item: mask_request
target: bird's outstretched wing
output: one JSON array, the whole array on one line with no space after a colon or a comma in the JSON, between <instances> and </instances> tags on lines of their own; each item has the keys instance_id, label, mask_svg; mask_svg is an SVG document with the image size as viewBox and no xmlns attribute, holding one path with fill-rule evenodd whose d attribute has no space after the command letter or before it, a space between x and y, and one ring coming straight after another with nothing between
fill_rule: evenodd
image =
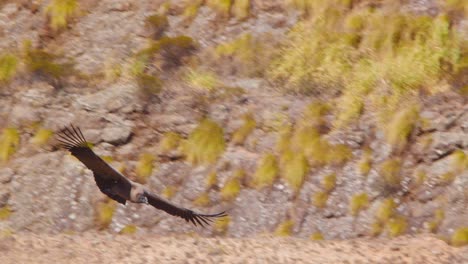
<instances>
[{"instance_id":1,"label":"bird's outstretched wing","mask_svg":"<svg viewBox=\"0 0 468 264\"><path fill-rule=\"evenodd\" d=\"M73 156L79 160L89 169L93 172L96 183L101 191L113 199L121 203L125 204L125 199L117 195L110 193L108 189L110 183L115 184L121 184L123 189L127 189L130 193L131 184L128 179L113 168L93 152L81 131L80 128L70 125L70 127L66 127L57 134L57 139L65 149L69 150Z\"/></svg>"},{"instance_id":2,"label":"bird's outstretched wing","mask_svg":"<svg viewBox=\"0 0 468 264\"><path fill-rule=\"evenodd\" d=\"M212 222L212 218L218 218L228 216L225 212L214 214L200 214L196 213L191 210L183 208L178 207L163 199L147 191L145 191L146 196L148 200L148 203L158 209L160 209L174 216L180 217L184 219L188 222L192 222L196 226L197 224L201 226L208 225Z\"/></svg>"}]
</instances>

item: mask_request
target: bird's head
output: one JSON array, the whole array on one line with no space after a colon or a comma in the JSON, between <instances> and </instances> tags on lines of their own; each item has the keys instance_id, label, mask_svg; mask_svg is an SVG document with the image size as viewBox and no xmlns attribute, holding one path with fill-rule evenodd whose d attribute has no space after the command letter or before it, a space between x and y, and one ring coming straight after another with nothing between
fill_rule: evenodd
<instances>
[{"instance_id":1,"label":"bird's head","mask_svg":"<svg viewBox=\"0 0 468 264\"><path fill-rule=\"evenodd\" d=\"M142 194L138 194L137 198L137 202L140 203L148 204L148 199L144 193L140 193Z\"/></svg>"}]
</instances>

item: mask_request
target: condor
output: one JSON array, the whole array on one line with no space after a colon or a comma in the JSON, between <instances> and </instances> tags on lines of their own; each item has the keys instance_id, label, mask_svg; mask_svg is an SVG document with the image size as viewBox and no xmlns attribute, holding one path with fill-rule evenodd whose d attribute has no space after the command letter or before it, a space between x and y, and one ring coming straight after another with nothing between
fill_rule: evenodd
<instances>
[{"instance_id":1,"label":"condor","mask_svg":"<svg viewBox=\"0 0 468 264\"><path fill-rule=\"evenodd\" d=\"M188 209L176 206L152 193L142 185L130 180L113 168L97 155L93 151L90 147L79 127L71 126L66 127L57 134L57 140L61 143L62 147L70 151L72 155L82 162L85 166L93 172L95 181L99 189L110 198L120 203L125 205L127 200L134 203L142 203L151 205L156 208L164 211L174 216L180 217L193 224L202 226L207 225L215 218L228 216L224 211L216 214L200 214Z\"/></svg>"}]
</instances>

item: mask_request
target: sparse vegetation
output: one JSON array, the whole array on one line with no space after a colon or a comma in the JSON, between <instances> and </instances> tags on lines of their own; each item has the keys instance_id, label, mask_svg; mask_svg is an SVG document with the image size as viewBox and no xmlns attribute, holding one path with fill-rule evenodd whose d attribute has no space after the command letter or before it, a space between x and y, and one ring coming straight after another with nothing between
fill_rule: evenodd
<instances>
[{"instance_id":1,"label":"sparse vegetation","mask_svg":"<svg viewBox=\"0 0 468 264\"><path fill-rule=\"evenodd\" d=\"M323 189L327 192L331 192L336 186L336 173L332 173L323 177L321 184Z\"/></svg>"},{"instance_id":2,"label":"sparse vegetation","mask_svg":"<svg viewBox=\"0 0 468 264\"><path fill-rule=\"evenodd\" d=\"M229 216L225 216L227 217L218 218L215 220L214 227L215 231L220 234L226 234L229 228L230 223L231 221L231 217Z\"/></svg>"},{"instance_id":3,"label":"sparse vegetation","mask_svg":"<svg viewBox=\"0 0 468 264\"><path fill-rule=\"evenodd\" d=\"M168 19L165 15L161 15L155 14L150 16L145 19L145 26L146 30L148 30L150 35L153 39L157 39L161 37L166 29L169 27Z\"/></svg>"},{"instance_id":4,"label":"sparse vegetation","mask_svg":"<svg viewBox=\"0 0 468 264\"><path fill-rule=\"evenodd\" d=\"M7 205L0 208L0 221L2 221L6 220L10 217L12 213L12 208L11 210L10 206Z\"/></svg>"},{"instance_id":5,"label":"sparse vegetation","mask_svg":"<svg viewBox=\"0 0 468 264\"><path fill-rule=\"evenodd\" d=\"M406 145L409 138L411 134L414 129L419 117L419 111L418 106L413 105L404 108L397 112L390 121L386 128L386 135L387 141L397 149L403 149Z\"/></svg>"},{"instance_id":6,"label":"sparse vegetation","mask_svg":"<svg viewBox=\"0 0 468 264\"><path fill-rule=\"evenodd\" d=\"M290 32L287 40L276 58L270 66L267 76L286 91L300 93L327 93L338 90L342 92L336 108L337 117L334 123L336 127L341 127L358 118L365 106L376 109L385 117L393 117L397 119L412 112L403 108L411 108L403 98L415 97L418 91L433 93L442 90L451 73L460 71L463 45L455 28L444 13L434 17L399 12L391 3L385 3L372 7L365 5L351 5L342 1L289 1L298 9L302 11L306 19L296 24ZM404 144L415 119L409 121L402 133L392 131L388 133L388 140L398 144ZM407 114L395 114L400 109ZM381 125L389 124L387 119Z\"/></svg>"},{"instance_id":7,"label":"sparse vegetation","mask_svg":"<svg viewBox=\"0 0 468 264\"><path fill-rule=\"evenodd\" d=\"M167 198L165 199L170 199L174 197L177 192L177 187L175 186L166 186L162 191L161 193L163 197Z\"/></svg>"},{"instance_id":8,"label":"sparse vegetation","mask_svg":"<svg viewBox=\"0 0 468 264\"><path fill-rule=\"evenodd\" d=\"M2 134L0 137L0 159L2 162L6 162L10 157L12 155L15 153L19 145L19 139L20 141L18 130L14 128L7 128L3 129Z\"/></svg>"},{"instance_id":9,"label":"sparse vegetation","mask_svg":"<svg viewBox=\"0 0 468 264\"><path fill-rule=\"evenodd\" d=\"M372 154L370 149L368 149L364 151L362 156L359 162L358 163L358 169L361 174L365 176L367 176L369 173L371 169L372 163Z\"/></svg>"},{"instance_id":10,"label":"sparse vegetation","mask_svg":"<svg viewBox=\"0 0 468 264\"><path fill-rule=\"evenodd\" d=\"M233 177L227 181L221 189L220 192L222 199L225 200L229 201L235 199L238 195L240 191L241 187L241 183L239 178L235 177Z\"/></svg>"},{"instance_id":11,"label":"sparse vegetation","mask_svg":"<svg viewBox=\"0 0 468 264\"><path fill-rule=\"evenodd\" d=\"M445 218L445 214L444 210L439 208L435 210L433 219L427 223L427 227L429 231L434 233L437 232L438 228Z\"/></svg>"},{"instance_id":12,"label":"sparse vegetation","mask_svg":"<svg viewBox=\"0 0 468 264\"><path fill-rule=\"evenodd\" d=\"M400 235L405 234L406 231L408 226L407 219L402 216L395 216L397 217L393 217L388 221L387 225L387 229L388 233L391 237L395 237Z\"/></svg>"},{"instance_id":13,"label":"sparse vegetation","mask_svg":"<svg viewBox=\"0 0 468 264\"><path fill-rule=\"evenodd\" d=\"M315 241L320 240L324 240L324 238L323 234L319 232L317 232L313 233L310 237L310 239Z\"/></svg>"},{"instance_id":14,"label":"sparse vegetation","mask_svg":"<svg viewBox=\"0 0 468 264\"><path fill-rule=\"evenodd\" d=\"M50 27L55 31L67 27L69 21L77 12L78 8L78 4L77 0L52 0L46 8L46 13L50 19Z\"/></svg>"},{"instance_id":15,"label":"sparse vegetation","mask_svg":"<svg viewBox=\"0 0 468 264\"><path fill-rule=\"evenodd\" d=\"M217 46L214 52L215 54L216 63L222 68L226 68L228 66L230 72L235 72L241 75L250 76L262 76L266 67L271 59L272 49L266 46L266 43L270 42L267 36L259 37L255 37L249 33L245 33L230 42L224 43Z\"/></svg>"},{"instance_id":16,"label":"sparse vegetation","mask_svg":"<svg viewBox=\"0 0 468 264\"><path fill-rule=\"evenodd\" d=\"M71 61L59 62L59 61L65 60L59 56L48 52L42 49L33 49L30 42L26 42L24 49L24 62L28 71L32 73L51 80L55 82L59 81L66 77L70 76L75 73L74 65Z\"/></svg>"},{"instance_id":17,"label":"sparse vegetation","mask_svg":"<svg viewBox=\"0 0 468 264\"><path fill-rule=\"evenodd\" d=\"M136 225L130 224L122 228L119 232L119 234L128 235L134 234L136 233L138 229Z\"/></svg>"},{"instance_id":18,"label":"sparse vegetation","mask_svg":"<svg viewBox=\"0 0 468 264\"><path fill-rule=\"evenodd\" d=\"M106 201L104 202L99 202L96 209L96 223L99 229L106 229L111 224L112 220L115 210L116 206L116 202L110 199L106 199Z\"/></svg>"},{"instance_id":19,"label":"sparse vegetation","mask_svg":"<svg viewBox=\"0 0 468 264\"><path fill-rule=\"evenodd\" d=\"M275 235L278 236L289 236L292 234L292 230L294 226L294 222L291 220L285 220L285 221L279 224L276 228L274 232Z\"/></svg>"},{"instance_id":20,"label":"sparse vegetation","mask_svg":"<svg viewBox=\"0 0 468 264\"><path fill-rule=\"evenodd\" d=\"M215 162L224 151L225 147L224 133L222 128L218 124L213 121L209 119L203 119L194 131L189 135L188 140L184 143L183 150L187 157L187 160L193 164L209 164Z\"/></svg>"},{"instance_id":21,"label":"sparse vegetation","mask_svg":"<svg viewBox=\"0 0 468 264\"><path fill-rule=\"evenodd\" d=\"M0 84L5 83L11 80L16 74L18 66L18 58L12 54L4 53L5 54L0 54Z\"/></svg>"},{"instance_id":22,"label":"sparse vegetation","mask_svg":"<svg viewBox=\"0 0 468 264\"><path fill-rule=\"evenodd\" d=\"M230 12L232 4L233 4L233 0L207 0L206 3L206 4L214 10L222 17L228 18L230 16Z\"/></svg>"},{"instance_id":23,"label":"sparse vegetation","mask_svg":"<svg viewBox=\"0 0 468 264\"><path fill-rule=\"evenodd\" d=\"M234 4L233 2L231 9L231 12L237 19L242 20L248 18L250 11L250 0L234 0Z\"/></svg>"},{"instance_id":24,"label":"sparse vegetation","mask_svg":"<svg viewBox=\"0 0 468 264\"><path fill-rule=\"evenodd\" d=\"M365 193L359 193L361 194L356 194L351 198L350 205L350 211L353 216L355 216L359 214L359 212L368 207L369 203L369 199L367 194Z\"/></svg>"},{"instance_id":25,"label":"sparse vegetation","mask_svg":"<svg viewBox=\"0 0 468 264\"><path fill-rule=\"evenodd\" d=\"M216 171L213 171L209 173L205 180L206 188L211 188L217 185L218 181L217 179L217 175Z\"/></svg>"},{"instance_id":26,"label":"sparse vegetation","mask_svg":"<svg viewBox=\"0 0 468 264\"><path fill-rule=\"evenodd\" d=\"M198 206L203 207L209 206L211 202L208 193L205 192L198 196L193 202L193 204Z\"/></svg>"},{"instance_id":27,"label":"sparse vegetation","mask_svg":"<svg viewBox=\"0 0 468 264\"><path fill-rule=\"evenodd\" d=\"M400 186L401 182L401 177L400 173L401 169L401 160L397 158L392 158L394 159L389 159L385 161L380 165L380 169L379 171L384 182L386 188L390 190L396 190L401 187Z\"/></svg>"},{"instance_id":28,"label":"sparse vegetation","mask_svg":"<svg viewBox=\"0 0 468 264\"><path fill-rule=\"evenodd\" d=\"M320 208L324 208L326 205L329 197L329 193L324 191L318 191L314 193L312 199L312 203L315 207Z\"/></svg>"},{"instance_id":29,"label":"sparse vegetation","mask_svg":"<svg viewBox=\"0 0 468 264\"><path fill-rule=\"evenodd\" d=\"M459 229L455 230L451 237L451 244L455 246L463 246L468 245L468 227L460 227Z\"/></svg>"},{"instance_id":30,"label":"sparse vegetation","mask_svg":"<svg viewBox=\"0 0 468 264\"><path fill-rule=\"evenodd\" d=\"M245 114L243 118L244 122L242 126L240 127L233 133L232 138L232 142L237 145L243 145L246 139L256 127L256 122L252 114L248 113L249 114Z\"/></svg>"},{"instance_id":31,"label":"sparse vegetation","mask_svg":"<svg viewBox=\"0 0 468 264\"><path fill-rule=\"evenodd\" d=\"M182 138L178 133L172 132L168 132L164 134L162 139L160 142L160 146L159 148L162 153L168 152L176 149L179 145L182 139Z\"/></svg>"},{"instance_id":32,"label":"sparse vegetation","mask_svg":"<svg viewBox=\"0 0 468 264\"><path fill-rule=\"evenodd\" d=\"M261 159L253 176L252 185L259 189L266 187L271 186L275 180L278 174L279 170L276 158L273 154L267 153Z\"/></svg>"},{"instance_id":33,"label":"sparse vegetation","mask_svg":"<svg viewBox=\"0 0 468 264\"><path fill-rule=\"evenodd\" d=\"M281 156L281 163L280 161L281 169L281 176L295 192L299 191L301 188L309 171L309 166L306 158L303 154L299 153L294 153L291 151L285 151Z\"/></svg>"},{"instance_id":34,"label":"sparse vegetation","mask_svg":"<svg viewBox=\"0 0 468 264\"><path fill-rule=\"evenodd\" d=\"M138 160L138 162L136 166L136 174L138 182L142 183L146 183L148 178L150 177L153 171L154 166L153 165L154 157L152 154L148 153L144 153L142 154L141 154Z\"/></svg>"},{"instance_id":35,"label":"sparse vegetation","mask_svg":"<svg viewBox=\"0 0 468 264\"><path fill-rule=\"evenodd\" d=\"M163 84L161 80L157 77L149 74L143 73L141 73L135 76L135 77L137 84L140 89L140 92L145 96L150 96L159 94L162 88Z\"/></svg>"},{"instance_id":36,"label":"sparse vegetation","mask_svg":"<svg viewBox=\"0 0 468 264\"><path fill-rule=\"evenodd\" d=\"M221 82L220 82L215 74L211 72L197 69L193 70L189 70L186 79L189 85L197 89L201 90L212 91L219 86Z\"/></svg>"},{"instance_id":37,"label":"sparse vegetation","mask_svg":"<svg viewBox=\"0 0 468 264\"><path fill-rule=\"evenodd\" d=\"M43 128L39 128L36 132L34 136L31 138L30 142L36 145L41 146L47 143L53 134L53 133L51 130Z\"/></svg>"},{"instance_id":38,"label":"sparse vegetation","mask_svg":"<svg viewBox=\"0 0 468 264\"><path fill-rule=\"evenodd\" d=\"M457 149L450 155L452 160L452 165L454 169L454 171L458 172L462 172L468 168L468 157L465 153L465 152L459 149Z\"/></svg>"},{"instance_id":39,"label":"sparse vegetation","mask_svg":"<svg viewBox=\"0 0 468 264\"><path fill-rule=\"evenodd\" d=\"M382 201L376 211L375 216L378 221L382 223L387 223L390 218L394 215L394 212L396 208L396 204L392 198L389 198Z\"/></svg>"}]
</instances>

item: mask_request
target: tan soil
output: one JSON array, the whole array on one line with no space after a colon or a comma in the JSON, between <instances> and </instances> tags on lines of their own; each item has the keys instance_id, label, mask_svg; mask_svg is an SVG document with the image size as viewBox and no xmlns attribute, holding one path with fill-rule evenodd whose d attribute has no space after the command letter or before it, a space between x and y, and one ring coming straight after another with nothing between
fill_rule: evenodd
<instances>
[{"instance_id":1,"label":"tan soil","mask_svg":"<svg viewBox=\"0 0 468 264\"><path fill-rule=\"evenodd\" d=\"M102 233L86 233L78 235L56 235L16 234L0 240L1 264L38 263L198 263L393 263L468 263L468 247L460 248L451 247L442 241L430 236L411 237L407 236L391 240L377 239L359 239L343 241L314 241L295 238L261 237L239 239L231 238L208 238L181 236L162 237L155 235L113 235Z\"/></svg>"}]
</instances>

